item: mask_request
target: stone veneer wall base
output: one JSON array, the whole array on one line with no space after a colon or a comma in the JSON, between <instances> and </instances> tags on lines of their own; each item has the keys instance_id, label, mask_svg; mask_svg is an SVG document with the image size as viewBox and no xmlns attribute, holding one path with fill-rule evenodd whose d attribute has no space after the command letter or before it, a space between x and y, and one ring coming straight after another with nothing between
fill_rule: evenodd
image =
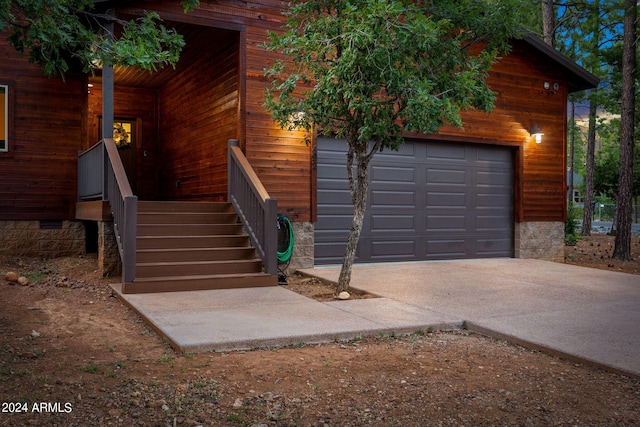
<instances>
[{"instance_id":1,"label":"stone veneer wall base","mask_svg":"<svg viewBox=\"0 0 640 427\"><path fill-rule=\"evenodd\" d=\"M86 254L86 231L84 223L80 221L65 220L60 222L60 228L42 228L39 220L27 221L11 221L0 221L0 255L11 256L22 256L39 257L47 259L69 256L78 256ZM104 277L111 276L117 276L121 274L121 264L112 222L98 222L98 267L100 272Z\"/></svg>"},{"instance_id":2,"label":"stone veneer wall base","mask_svg":"<svg viewBox=\"0 0 640 427\"><path fill-rule=\"evenodd\" d=\"M564 222L524 222L515 224L515 237L514 241L515 253L515 258L530 258L561 262L564 260Z\"/></svg>"},{"instance_id":3,"label":"stone veneer wall base","mask_svg":"<svg viewBox=\"0 0 640 427\"><path fill-rule=\"evenodd\" d=\"M288 275L299 269L313 268L314 264L314 224L310 222L291 222L294 230L294 237L295 241L293 254L286 272Z\"/></svg>"},{"instance_id":4,"label":"stone veneer wall base","mask_svg":"<svg viewBox=\"0 0 640 427\"><path fill-rule=\"evenodd\" d=\"M62 221L61 229L42 229L39 221L0 221L0 254L15 256L35 256L47 258L82 255L86 253L86 233L84 225L81 221ZM564 261L564 222L525 222L515 224L515 258L532 258L556 261ZM98 222L98 265L102 276L121 276L121 264L112 222ZM287 270L288 275L299 269L314 268L314 224L310 222L293 222L295 242L293 255Z\"/></svg>"},{"instance_id":5,"label":"stone veneer wall base","mask_svg":"<svg viewBox=\"0 0 640 427\"><path fill-rule=\"evenodd\" d=\"M99 271L103 277L111 277L121 275L122 267L118 248L113 225L113 222L98 222L98 265Z\"/></svg>"},{"instance_id":6,"label":"stone veneer wall base","mask_svg":"<svg viewBox=\"0 0 640 427\"><path fill-rule=\"evenodd\" d=\"M515 233L514 246L516 258L532 258L560 262L564 261L564 222L526 222L515 224ZM286 271L288 275L299 269L314 268L314 224L310 222L293 222L295 241L294 252L289 266Z\"/></svg>"},{"instance_id":7,"label":"stone veneer wall base","mask_svg":"<svg viewBox=\"0 0 640 427\"><path fill-rule=\"evenodd\" d=\"M10 221L0 221L0 254L12 256L26 256L47 258L47 259L66 256L78 256L86 253L86 233L84 225L81 221L73 221L65 220L59 222L59 227L54 228L44 227L40 220L26 221Z\"/></svg>"}]
</instances>

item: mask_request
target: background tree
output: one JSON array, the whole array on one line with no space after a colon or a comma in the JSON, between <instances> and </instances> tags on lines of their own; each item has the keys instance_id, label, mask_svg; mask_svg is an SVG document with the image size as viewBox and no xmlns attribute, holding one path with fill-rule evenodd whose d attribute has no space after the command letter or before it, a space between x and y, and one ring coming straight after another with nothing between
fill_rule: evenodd
<instances>
[{"instance_id":1,"label":"background tree","mask_svg":"<svg viewBox=\"0 0 640 427\"><path fill-rule=\"evenodd\" d=\"M594 208L594 166L599 122L598 117L603 106L611 103L612 94L611 87L612 77L610 64L606 61L605 56L610 48L615 45L620 36L619 25L621 21L621 8L619 0L574 0L570 1L559 1L556 6L559 17L556 34L556 44L559 50L576 61L586 69L600 78L601 82L599 87L584 94L572 97L576 103L588 102L588 126L586 142L585 173L584 206L582 234L590 235Z\"/></svg>"},{"instance_id":2,"label":"background tree","mask_svg":"<svg viewBox=\"0 0 640 427\"><path fill-rule=\"evenodd\" d=\"M616 234L613 258L630 261L632 206L633 182L633 158L635 115L635 91L637 42L636 38L637 14L637 0L625 0L625 7L623 53L622 62L621 128L620 135L620 167L616 213L616 220L618 227Z\"/></svg>"},{"instance_id":3,"label":"background tree","mask_svg":"<svg viewBox=\"0 0 640 427\"><path fill-rule=\"evenodd\" d=\"M0 0L0 32L9 32L9 41L19 53L28 55L30 61L39 65L45 75L52 76L58 74L62 76L72 68L79 68L85 72L105 62L125 66L136 66L151 71L167 65L175 65L184 44L182 37L173 30L165 27L156 13L149 13L138 19L127 21L118 18L97 7L93 0ZM198 6L199 0L181 0L185 13ZM107 28L114 23L119 24L119 37Z\"/></svg>"},{"instance_id":4,"label":"background tree","mask_svg":"<svg viewBox=\"0 0 640 427\"><path fill-rule=\"evenodd\" d=\"M548 44L553 47L555 47L555 32L556 28L555 21L555 12L553 2L553 0L541 0L542 14L542 18L543 40Z\"/></svg>"},{"instance_id":5,"label":"background tree","mask_svg":"<svg viewBox=\"0 0 640 427\"><path fill-rule=\"evenodd\" d=\"M518 6L520 13L519 21L523 28L537 35L540 38L544 40L542 24L542 15L541 0L521 0L521 2Z\"/></svg>"},{"instance_id":6,"label":"background tree","mask_svg":"<svg viewBox=\"0 0 640 427\"><path fill-rule=\"evenodd\" d=\"M567 169L571 178L574 173L578 176L585 176L585 157L586 159L585 146L586 134L583 129L578 123L577 116L575 115L576 101L570 100L569 106L570 112L570 116L568 119L567 131L568 133L567 138L568 142L567 147ZM584 191L584 182L578 184L570 180L570 187L579 187Z\"/></svg>"},{"instance_id":7,"label":"background tree","mask_svg":"<svg viewBox=\"0 0 640 427\"><path fill-rule=\"evenodd\" d=\"M616 120L610 128L614 133L611 137L618 138L618 141L607 138L595 157L594 172L594 181L595 183L594 190L596 194L612 199L616 199L618 191L620 147L619 146L619 120Z\"/></svg>"},{"instance_id":8,"label":"background tree","mask_svg":"<svg viewBox=\"0 0 640 427\"><path fill-rule=\"evenodd\" d=\"M354 215L347 242L336 292L347 290L366 208L368 183L368 166L375 153L381 150L396 150L404 143L403 131L415 131L427 134L434 133L444 124L462 125L459 111L474 108L487 111L493 107L494 95L485 82L488 71L500 54L508 50L508 39L517 35L517 1L438 0L426 2L405 0L312 0L292 3L286 14L288 19L283 34L272 33L266 47L285 55L286 59L275 63L265 74L273 81L264 104L281 127L301 127L311 131L312 124L322 133L346 140L348 145L347 164L349 187L354 208Z\"/></svg>"}]
</instances>

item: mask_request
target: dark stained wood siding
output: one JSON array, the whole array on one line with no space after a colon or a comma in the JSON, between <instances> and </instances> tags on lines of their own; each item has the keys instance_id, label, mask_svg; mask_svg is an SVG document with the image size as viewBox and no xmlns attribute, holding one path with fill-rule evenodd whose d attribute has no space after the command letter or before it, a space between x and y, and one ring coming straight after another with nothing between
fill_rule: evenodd
<instances>
[{"instance_id":1,"label":"dark stained wood siding","mask_svg":"<svg viewBox=\"0 0 640 427\"><path fill-rule=\"evenodd\" d=\"M9 84L11 118L9 126L10 135L9 152L0 152L0 220L58 220L73 219L75 212L77 169L77 153L82 147L84 124L83 114L86 108L86 76L67 74L65 82L59 78L48 78L43 76L39 68L18 55L5 41L4 35L0 35L0 84Z\"/></svg>"},{"instance_id":2,"label":"dark stained wood siding","mask_svg":"<svg viewBox=\"0 0 640 427\"><path fill-rule=\"evenodd\" d=\"M564 160L567 84L555 66L546 63L547 59L536 53L524 43L515 42L513 52L497 64L490 76L491 87L499 94L493 113L468 112L464 114L465 127L461 130L445 126L437 136L422 137L446 140L517 146L515 195L516 221L562 221L565 216L564 187ZM315 177L312 168L312 150L304 144L303 135L278 129L262 106L267 82L262 72L276 57L259 46L266 40L266 30L276 30L282 25L281 2L265 0L242 2L215 2L203 1L199 10L184 16L178 7L164 3L155 7L169 19L195 23L206 22L242 31L241 40L246 40L246 45L240 47L240 66L246 79L240 82L240 126L238 135L247 155L269 192L278 199L279 209L295 220L305 221L313 220L314 184ZM532 123L540 125L545 133L544 142L538 145L530 139L529 130ZM558 92L543 89L542 84L546 81L559 84ZM139 6L138 13L145 8Z\"/></svg>"},{"instance_id":3,"label":"dark stained wood siding","mask_svg":"<svg viewBox=\"0 0 640 427\"><path fill-rule=\"evenodd\" d=\"M505 61L508 70L529 70L528 84L510 84L504 91L508 108L528 126L538 125L544 133L542 144L536 144L527 133L520 150L520 160L523 170L520 178L522 182L518 196L521 200L522 209L517 213L520 221L564 221L566 217L566 153L567 107L568 92L566 79L551 67L545 64L545 58L517 47ZM550 82L551 89L543 89L544 82ZM525 77L520 75L518 81L524 83ZM557 91L552 88L557 84Z\"/></svg>"},{"instance_id":4,"label":"dark stained wood siding","mask_svg":"<svg viewBox=\"0 0 640 427\"><path fill-rule=\"evenodd\" d=\"M137 148L137 193L142 198L219 200L226 198L226 152L228 138L238 138L245 153L271 195L278 199L279 209L298 222L314 220L315 175L312 166L312 148L304 144L304 134L279 129L262 106L267 82L262 72L277 58L261 48L268 30L277 30L284 22L280 0L228 1L203 0L196 11L184 15L178 1L128 2L119 8L119 14L140 15L146 10L157 10L166 21L192 26L197 31L212 26L234 35L221 40L212 38L195 60L188 60L159 87L150 81L144 88L116 87L116 117L142 117L141 142ZM91 104L86 111L87 96L83 78L68 77L66 82L41 77L38 69L17 58L12 49L2 45L0 49L0 82L9 82L14 89L16 114L12 127L15 136L9 154L0 154L0 188L1 218L22 219L39 216L47 219L72 217L75 197L76 150L93 144L97 139L98 97L91 97ZM422 138L516 146L516 221L562 221L565 215L564 182L567 83L555 66L524 43L516 42L512 53L495 66L489 82L498 95L495 110L490 114L470 112L464 114L465 129L443 128L438 135ZM536 145L528 134L532 122L540 125L545 134L542 144ZM558 91L544 90L544 81L560 84ZM91 112L84 123L82 114L87 111Z\"/></svg>"},{"instance_id":5,"label":"dark stained wood siding","mask_svg":"<svg viewBox=\"0 0 640 427\"><path fill-rule=\"evenodd\" d=\"M159 98L159 116L160 195L165 199L226 201L227 183L227 141L238 136L238 35L232 37L211 42L227 46L214 55L205 54L173 79L161 88Z\"/></svg>"},{"instance_id":6,"label":"dark stained wood siding","mask_svg":"<svg viewBox=\"0 0 640 427\"><path fill-rule=\"evenodd\" d=\"M273 121L262 105L265 99L265 89L269 85L263 75L263 70L270 66L276 58L272 53L266 52L259 47L266 39L265 27L248 27L247 32L247 47L246 56L247 60L246 101L247 114L246 133L246 149L249 159L263 181L268 191L278 199L279 210L295 221L310 221L314 219L313 194L315 177L312 172L311 148L305 144L304 133L280 129Z\"/></svg>"},{"instance_id":7,"label":"dark stained wood siding","mask_svg":"<svg viewBox=\"0 0 640 427\"><path fill-rule=\"evenodd\" d=\"M121 12L137 15L146 10L156 9L165 20L177 22L214 26L238 31L244 44L239 47L239 70L246 80L238 80L239 103L237 107L240 112L239 125L232 137L240 139L241 146L271 196L278 199L279 211L285 213L292 219L298 221L311 221L312 205L313 177L311 169L311 147L306 146L303 133L284 131L277 127L263 107L264 91L268 84L262 72L275 60L275 55L259 47L266 39L268 30L277 30L283 25L282 2L273 0L213 2L204 0L197 10L185 15L176 2L141 2L132 7L122 8ZM185 182L175 174L160 174L168 179L162 190L167 191L173 185L172 197L191 197L190 181L193 177L187 177ZM194 158L195 162L209 162L216 154L204 153L208 157L199 160ZM182 195L175 189L175 179L181 179ZM216 147L215 151L222 148L226 154L226 140L223 147ZM195 164L195 168L204 168L203 164ZM195 191L199 195L204 197L205 193Z\"/></svg>"}]
</instances>

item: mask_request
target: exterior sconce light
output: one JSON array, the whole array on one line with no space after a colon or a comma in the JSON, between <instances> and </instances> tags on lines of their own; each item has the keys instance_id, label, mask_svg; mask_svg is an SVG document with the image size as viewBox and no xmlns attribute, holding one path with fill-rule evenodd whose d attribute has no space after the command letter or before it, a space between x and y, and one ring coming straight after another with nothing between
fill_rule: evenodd
<instances>
[{"instance_id":1,"label":"exterior sconce light","mask_svg":"<svg viewBox=\"0 0 640 427\"><path fill-rule=\"evenodd\" d=\"M287 130L292 131L301 129L301 125L305 118L305 113L302 111L297 111L292 113L291 113L288 118L286 123L287 127Z\"/></svg>"},{"instance_id":2,"label":"exterior sconce light","mask_svg":"<svg viewBox=\"0 0 640 427\"><path fill-rule=\"evenodd\" d=\"M541 130L538 125L533 125L530 131L531 138L532 137L533 137L536 143L539 144L542 142L542 136L545 134L541 132Z\"/></svg>"}]
</instances>

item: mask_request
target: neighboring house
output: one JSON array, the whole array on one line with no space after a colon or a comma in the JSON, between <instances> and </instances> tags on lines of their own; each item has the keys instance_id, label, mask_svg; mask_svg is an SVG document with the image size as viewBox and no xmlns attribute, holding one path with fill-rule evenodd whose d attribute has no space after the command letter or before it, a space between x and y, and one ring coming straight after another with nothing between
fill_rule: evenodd
<instances>
[{"instance_id":1,"label":"neighboring house","mask_svg":"<svg viewBox=\"0 0 640 427\"><path fill-rule=\"evenodd\" d=\"M346 194L344 145L321 137L306 146L303 133L280 130L262 106L267 81L262 72L275 58L261 47L268 30L277 30L283 23L280 1L241 2L204 0L196 11L184 15L178 1L144 1L116 2L116 14L132 18L152 9L184 36L187 44L176 70L170 68L152 74L134 69L115 69L114 117L129 139L119 151L129 182L138 200L227 201L228 140L235 138L269 194L278 201L278 211L287 215L294 224L296 243L292 265L296 268L340 261L352 211ZM563 224L566 214L566 106L568 94L597 86L598 79L532 36L513 42L513 51L496 65L488 78L497 98L493 113L464 112L464 129L445 127L436 135L407 134L407 142L399 153L379 152L372 167L369 208L358 255L359 262L492 257L563 259ZM0 95L5 97L6 137L0 139L0 250L3 254L58 256L98 249L107 259L111 212L78 196L78 151L87 150L101 138L102 78L71 73L63 80L43 77L39 69L16 54L3 37L0 41ZM535 127L545 134L539 144L531 134Z\"/></svg>"},{"instance_id":2,"label":"neighboring house","mask_svg":"<svg viewBox=\"0 0 640 427\"><path fill-rule=\"evenodd\" d=\"M571 177L571 172L567 170L567 198L582 207L584 203L583 189L584 191L584 181L582 176L574 172L573 175L573 186L571 185L572 183L570 179Z\"/></svg>"}]
</instances>

